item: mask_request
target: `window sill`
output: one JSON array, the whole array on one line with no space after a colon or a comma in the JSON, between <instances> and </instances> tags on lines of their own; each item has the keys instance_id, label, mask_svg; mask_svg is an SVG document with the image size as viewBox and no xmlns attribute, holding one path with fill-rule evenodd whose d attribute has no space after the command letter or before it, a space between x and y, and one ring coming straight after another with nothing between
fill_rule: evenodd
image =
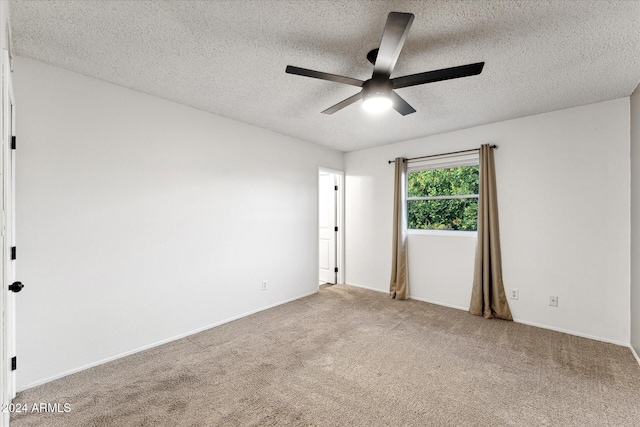
<instances>
[{"instance_id":1,"label":"window sill","mask_svg":"<svg viewBox=\"0 0 640 427\"><path fill-rule=\"evenodd\" d=\"M474 238L477 237L477 231L471 231L449 230L436 230L414 229L408 229L407 231L409 235L435 235L439 236L462 237L470 237Z\"/></svg>"}]
</instances>

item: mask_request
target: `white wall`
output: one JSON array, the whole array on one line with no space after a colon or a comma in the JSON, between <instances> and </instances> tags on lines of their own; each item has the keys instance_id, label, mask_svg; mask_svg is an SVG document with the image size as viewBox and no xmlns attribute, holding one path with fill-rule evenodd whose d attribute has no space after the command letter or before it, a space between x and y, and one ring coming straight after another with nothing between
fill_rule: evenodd
<instances>
[{"instance_id":1,"label":"white wall","mask_svg":"<svg viewBox=\"0 0 640 427\"><path fill-rule=\"evenodd\" d=\"M0 1L0 46L4 49L8 49L8 45L7 28L9 13L8 1Z\"/></svg>"},{"instance_id":2,"label":"white wall","mask_svg":"<svg viewBox=\"0 0 640 427\"><path fill-rule=\"evenodd\" d=\"M413 157L478 147L485 142L500 145L495 154L500 212L505 288L519 288L521 298L509 301L515 320L622 344L629 343L629 205L630 195L629 172L629 98L605 102L503 122L345 154L346 194L346 282L385 291L389 288L392 227L393 167L386 162L398 156ZM476 238L426 235L409 235L409 271L411 296L465 309L469 306ZM549 295L559 296L559 308L548 306Z\"/></svg>"},{"instance_id":3,"label":"white wall","mask_svg":"<svg viewBox=\"0 0 640 427\"><path fill-rule=\"evenodd\" d=\"M342 170L342 153L95 80L23 58L15 58L15 84L18 112L17 195L19 276L26 286L18 302L18 349L20 361L18 385L21 389L91 364L317 291L317 206L318 166ZM269 280L269 290L261 291L261 280Z\"/></svg>"},{"instance_id":4,"label":"white wall","mask_svg":"<svg viewBox=\"0 0 640 427\"><path fill-rule=\"evenodd\" d=\"M640 356L640 86L639 84L630 98L630 120L631 156L631 290L630 294L631 302L631 344L634 349L636 354Z\"/></svg>"}]
</instances>

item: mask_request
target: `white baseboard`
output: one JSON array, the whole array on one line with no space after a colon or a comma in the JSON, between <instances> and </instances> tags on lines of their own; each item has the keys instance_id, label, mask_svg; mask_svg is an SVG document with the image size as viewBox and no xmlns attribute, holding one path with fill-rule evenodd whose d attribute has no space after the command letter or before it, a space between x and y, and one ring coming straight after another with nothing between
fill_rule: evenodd
<instances>
[{"instance_id":1,"label":"white baseboard","mask_svg":"<svg viewBox=\"0 0 640 427\"><path fill-rule=\"evenodd\" d=\"M629 343L596 336L570 330L537 323L521 319L514 318L514 322L550 330L590 339L626 347L630 347ZM434 304L456 309L466 311L468 311L469 307L460 306L452 304L445 303L427 298L418 297L410 295L409 298L415 300ZM388 291L384 291L379 289L356 284L351 283L347 283L347 285L375 291L388 293ZM634 350L634 356L638 359L637 355Z\"/></svg>"},{"instance_id":2,"label":"white baseboard","mask_svg":"<svg viewBox=\"0 0 640 427\"><path fill-rule=\"evenodd\" d=\"M410 295L408 298L420 301L434 304L466 311L468 310L468 307L459 306L445 303L425 298L418 297ZM361 288L378 292L389 294L389 291L357 284L349 283L345 283L345 285Z\"/></svg>"},{"instance_id":3,"label":"white baseboard","mask_svg":"<svg viewBox=\"0 0 640 427\"><path fill-rule=\"evenodd\" d=\"M184 333L150 344L87 364L64 372L26 385L17 387L18 392L26 390L52 381L111 361L150 349L204 331L239 319L259 312L318 293L314 291L282 301L254 310L226 319L214 323L188 332Z\"/></svg>"},{"instance_id":4,"label":"white baseboard","mask_svg":"<svg viewBox=\"0 0 640 427\"><path fill-rule=\"evenodd\" d=\"M345 285L361 288L373 291L375 291L388 294L390 292L387 290L383 290L376 288L356 284L352 283L345 283Z\"/></svg>"},{"instance_id":5,"label":"white baseboard","mask_svg":"<svg viewBox=\"0 0 640 427\"><path fill-rule=\"evenodd\" d=\"M544 329L552 330L558 332L599 341L613 344L626 347L629 347L629 343L596 336L579 332L569 330L541 324L521 319L513 319L514 322L528 325Z\"/></svg>"},{"instance_id":6,"label":"white baseboard","mask_svg":"<svg viewBox=\"0 0 640 427\"><path fill-rule=\"evenodd\" d=\"M26 390L72 374L121 358L165 344L230 322L268 309L318 293L315 291L282 301L223 320L214 323L185 333L181 334L147 345L84 365L44 379L17 388L18 392ZM554 327L524 320L514 318L514 322L577 336L622 346L630 348L632 353L636 360L640 364L640 358L633 347L630 344L619 341ZM464 307L445 303L425 298L410 296L411 299L443 306L456 309L467 311L469 307ZM361 285L350 283L344 283L347 285L383 293L388 293L388 291Z\"/></svg>"},{"instance_id":7,"label":"white baseboard","mask_svg":"<svg viewBox=\"0 0 640 427\"><path fill-rule=\"evenodd\" d=\"M632 353L639 365L640 365L640 358L634 348L631 344L629 344L629 348L630 348Z\"/></svg>"},{"instance_id":8,"label":"white baseboard","mask_svg":"<svg viewBox=\"0 0 640 427\"><path fill-rule=\"evenodd\" d=\"M467 307L451 304L445 303L438 301L426 298L419 297L411 295L408 298L419 301L447 307L456 309L464 311L468 311L469 307L467 305Z\"/></svg>"}]
</instances>

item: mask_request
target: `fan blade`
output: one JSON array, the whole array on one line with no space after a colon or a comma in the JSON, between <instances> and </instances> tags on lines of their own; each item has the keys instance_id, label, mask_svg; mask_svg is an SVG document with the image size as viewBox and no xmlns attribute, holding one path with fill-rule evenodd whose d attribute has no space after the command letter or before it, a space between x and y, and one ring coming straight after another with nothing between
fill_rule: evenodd
<instances>
[{"instance_id":1,"label":"fan blade","mask_svg":"<svg viewBox=\"0 0 640 427\"><path fill-rule=\"evenodd\" d=\"M356 79L332 74L311 70L293 66L286 66L286 73L309 77L324 80L351 85L359 87L362 87L363 81Z\"/></svg>"},{"instance_id":2,"label":"fan blade","mask_svg":"<svg viewBox=\"0 0 640 427\"><path fill-rule=\"evenodd\" d=\"M403 46L414 18L414 14L406 13L391 12L388 17L380 45L375 62L373 76L374 79L389 78L394 68Z\"/></svg>"},{"instance_id":3,"label":"fan blade","mask_svg":"<svg viewBox=\"0 0 640 427\"><path fill-rule=\"evenodd\" d=\"M393 108L403 116L416 112L416 110L394 91L391 91L391 99L393 103Z\"/></svg>"},{"instance_id":4,"label":"fan blade","mask_svg":"<svg viewBox=\"0 0 640 427\"><path fill-rule=\"evenodd\" d=\"M360 92L342 101L327 109L321 112L324 114L332 114L354 103L362 98L362 92Z\"/></svg>"},{"instance_id":5,"label":"fan blade","mask_svg":"<svg viewBox=\"0 0 640 427\"><path fill-rule=\"evenodd\" d=\"M477 63L454 67L438 70L421 73L399 77L390 80L392 84L392 88L396 89L423 84L458 78L471 76L481 74L484 64L484 62Z\"/></svg>"}]
</instances>

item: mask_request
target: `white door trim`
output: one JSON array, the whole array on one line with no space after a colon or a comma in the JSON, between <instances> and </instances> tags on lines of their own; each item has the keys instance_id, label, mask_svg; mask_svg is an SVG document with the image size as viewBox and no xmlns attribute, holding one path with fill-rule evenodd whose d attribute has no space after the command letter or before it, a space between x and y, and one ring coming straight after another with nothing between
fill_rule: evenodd
<instances>
[{"instance_id":1,"label":"white door trim","mask_svg":"<svg viewBox=\"0 0 640 427\"><path fill-rule=\"evenodd\" d=\"M11 371L11 359L15 354L15 295L8 291L9 284L15 280L15 262L11 258L11 247L15 245L14 237L15 231L14 225L15 193L15 166L13 149L11 148L12 138L15 134L15 104L12 81L9 53L7 49L2 49L0 63L2 74L2 99L0 123L1 123L2 152L0 169L2 192L0 211L2 232L2 241L5 245L0 251L1 256L0 291L0 306L2 310L0 321L0 328L2 335L0 342L2 364L0 378L0 403L7 406L15 396L16 390L15 371ZM9 411L3 411L0 417L0 427L9 426Z\"/></svg>"},{"instance_id":2,"label":"white door trim","mask_svg":"<svg viewBox=\"0 0 640 427\"><path fill-rule=\"evenodd\" d=\"M336 264L338 271L336 284L345 284L345 269L344 246L344 181L344 171L318 166L317 177L318 184L320 173L330 173L336 176L338 184L338 189L336 201L336 207L338 230L336 243ZM316 241L316 276L319 269L319 249ZM318 229L319 219L318 209L316 209L316 229ZM317 206L320 204L319 193L318 194ZM319 240L319 236L316 232L317 240Z\"/></svg>"},{"instance_id":3,"label":"white door trim","mask_svg":"<svg viewBox=\"0 0 640 427\"><path fill-rule=\"evenodd\" d=\"M325 283L337 284L337 212L337 177L335 174L320 172L318 193L319 199L318 205L319 211L318 215L319 241L319 262L318 283L321 285Z\"/></svg>"}]
</instances>

